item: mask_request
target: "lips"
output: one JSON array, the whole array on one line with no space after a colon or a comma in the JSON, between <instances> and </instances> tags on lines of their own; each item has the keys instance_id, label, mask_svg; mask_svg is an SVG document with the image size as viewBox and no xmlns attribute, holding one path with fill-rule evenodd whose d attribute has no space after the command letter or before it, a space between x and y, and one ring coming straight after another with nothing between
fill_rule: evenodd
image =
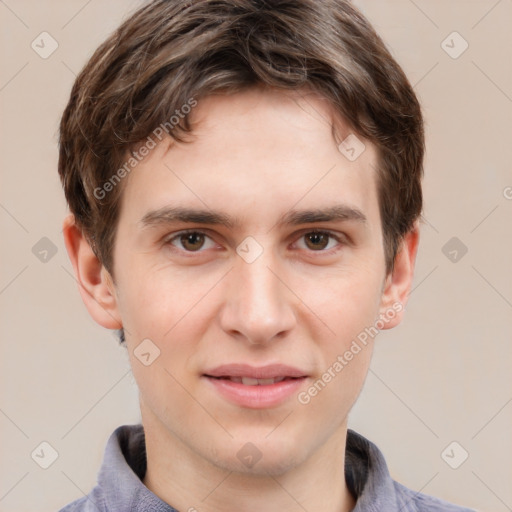
<instances>
[{"instance_id":1,"label":"lips","mask_svg":"<svg viewBox=\"0 0 512 512\"><path fill-rule=\"evenodd\" d=\"M270 385L281 382L284 380L297 379L307 377L307 373L297 368L281 364L276 364L259 367L255 367L244 364L230 364L226 365L222 365L206 371L203 376L219 379L229 380L233 382L241 383L248 386L266 385Z\"/></svg>"},{"instance_id":2,"label":"lips","mask_svg":"<svg viewBox=\"0 0 512 512\"><path fill-rule=\"evenodd\" d=\"M308 373L297 368L281 364L276 364L259 367L255 367L244 364L228 364L207 370L202 376L206 385L218 396L239 407L254 409L269 409L278 407L295 396L307 383L309 379Z\"/></svg>"},{"instance_id":3,"label":"lips","mask_svg":"<svg viewBox=\"0 0 512 512\"><path fill-rule=\"evenodd\" d=\"M232 382L241 383L245 385L251 386L262 385L270 385L290 379L292 378L288 377L280 377L264 379L259 379L245 376L243 377L232 376L230 377L213 377L211 378L228 380Z\"/></svg>"}]
</instances>

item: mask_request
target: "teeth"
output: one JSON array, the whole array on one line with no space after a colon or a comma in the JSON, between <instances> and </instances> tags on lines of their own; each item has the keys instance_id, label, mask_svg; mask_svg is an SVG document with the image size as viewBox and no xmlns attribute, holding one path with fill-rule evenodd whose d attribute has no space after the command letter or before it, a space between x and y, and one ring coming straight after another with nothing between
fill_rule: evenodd
<instances>
[{"instance_id":1,"label":"teeth","mask_svg":"<svg viewBox=\"0 0 512 512\"><path fill-rule=\"evenodd\" d=\"M275 380L274 378L270 378L266 379L257 379L258 383L261 385L269 385L274 384Z\"/></svg>"},{"instance_id":2,"label":"teeth","mask_svg":"<svg viewBox=\"0 0 512 512\"><path fill-rule=\"evenodd\" d=\"M258 385L258 379L247 377L242 377L241 379L243 384L246 385L253 386Z\"/></svg>"},{"instance_id":3,"label":"teeth","mask_svg":"<svg viewBox=\"0 0 512 512\"><path fill-rule=\"evenodd\" d=\"M275 383L283 381L285 377L270 378L264 379L259 379L248 377L230 377L230 381L241 383L245 385L251 386L262 385L271 385Z\"/></svg>"}]
</instances>

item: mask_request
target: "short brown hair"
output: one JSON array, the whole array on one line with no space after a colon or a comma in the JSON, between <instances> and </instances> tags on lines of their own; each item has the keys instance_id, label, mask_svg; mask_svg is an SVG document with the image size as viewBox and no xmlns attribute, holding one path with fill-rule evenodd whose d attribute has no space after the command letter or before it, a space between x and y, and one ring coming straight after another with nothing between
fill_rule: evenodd
<instances>
[{"instance_id":1,"label":"short brown hair","mask_svg":"<svg viewBox=\"0 0 512 512\"><path fill-rule=\"evenodd\" d=\"M424 140L423 120L419 103L408 80L368 21L346 0L157 0L147 3L122 24L95 52L76 80L60 124L59 173L70 209L101 262L114 278L113 249L123 187L112 181L126 166L127 156L160 126L170 125L169 135L180 142L191 129L188 116L176 115L187 104L213 93L229 94L260 85L289 90L307 87L321 94L353 131L376 145L378 152L378 191L387 271L391 272L399 243L421 213ZM179 121L170 124L172 116Z\"/></svg>"}]
</instances>

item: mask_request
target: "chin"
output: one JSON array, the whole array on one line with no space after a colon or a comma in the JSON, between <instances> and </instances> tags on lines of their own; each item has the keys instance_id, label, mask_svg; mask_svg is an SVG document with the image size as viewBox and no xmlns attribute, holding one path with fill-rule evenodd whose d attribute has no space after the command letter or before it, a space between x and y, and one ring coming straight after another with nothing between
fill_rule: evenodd
<instances>
[{"instance_id":1,"label":"chin","mask_svg":"<svg viewBox=\"0 0 512 512\"><path fill-rule=\"evenodd\" d=\"M289 454L274 453L270 454L262 453L261 459L252 466L248 466L236 459L231 458L226 460L217 461L217 466L225 470L242 475L268 477L268 476L279 477L293 469L298 465L296 458Z\"/></svg>"},{"instance_id":2,"label":"chin","mask_svg":"<svg viewBox=\"0 0 512 512\"><path fill-rule=\"evenodd\" d=\"M218 449L211 459L212 463L219 468L239 474L261 476L271 476L278 477L293 469L307 458L307 454L303 452L304 447L303 443L292 442L291 436L279 436L275 433L275 439L265 438L268 433L258 436L238 436L227 445Z\"/></svg>"}]
</instances>

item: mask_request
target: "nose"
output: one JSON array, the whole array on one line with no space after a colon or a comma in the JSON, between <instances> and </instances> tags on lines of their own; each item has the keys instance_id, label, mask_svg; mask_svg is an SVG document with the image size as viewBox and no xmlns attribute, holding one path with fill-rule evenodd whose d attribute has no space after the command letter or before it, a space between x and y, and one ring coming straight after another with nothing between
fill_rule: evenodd
<instances>
[{"instance_id":1,"label":"nose","mask_svg":"<svg viewBox=\"0 0 512 512\"><path fill-rule=\"evenodd\" d=\"M267 344L285 335L292 330L296 322L296 317L294 313L294 301L296 297L287 285L285 277L277 262L267 250L261 256L250 264L241 258L237 258L235 265L227 277L229 279L227 297L220 314L220 321L222 329L230 335L234 336L251 344Z\"/></svg>"}]
</instances>

